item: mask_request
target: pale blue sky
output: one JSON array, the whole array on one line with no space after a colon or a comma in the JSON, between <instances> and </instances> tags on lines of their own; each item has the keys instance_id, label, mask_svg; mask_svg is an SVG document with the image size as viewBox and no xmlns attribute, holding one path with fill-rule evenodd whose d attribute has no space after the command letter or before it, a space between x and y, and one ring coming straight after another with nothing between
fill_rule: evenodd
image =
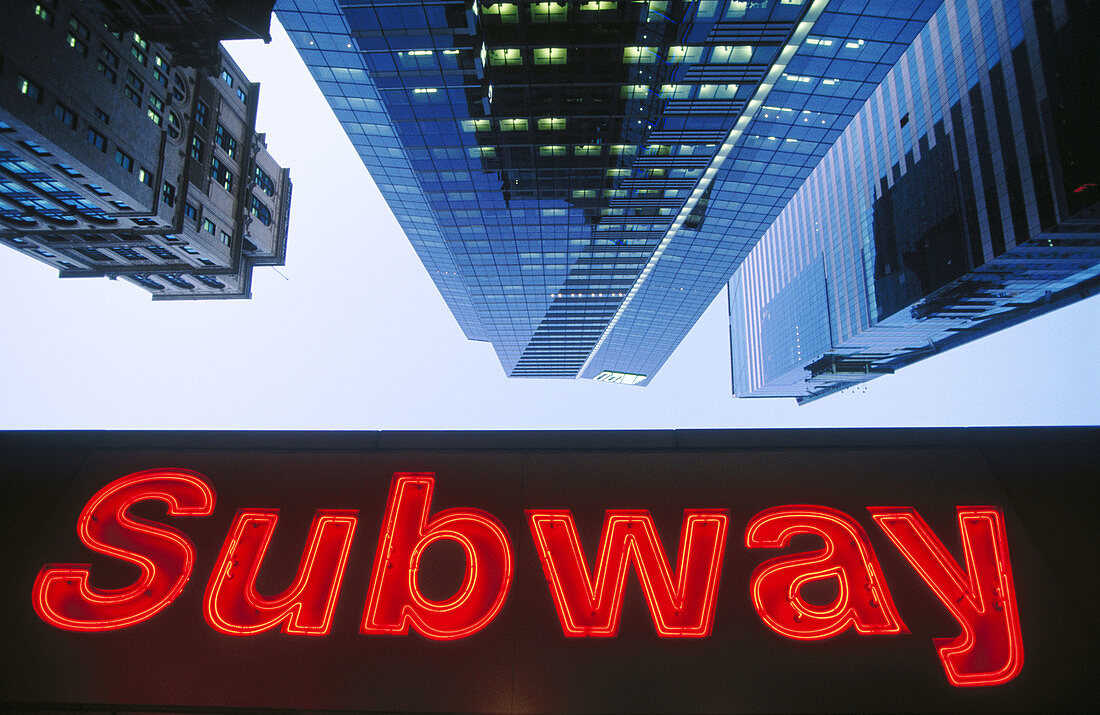
<instances>
[{"instance_id":1,"label":"pale blue sky","mask_svg":"<svg viewBox=\"0 0 1100 715\"><path fill-rule=\"evenodd\" d=\"M1100 423L1100 297L1096 297L800 408L791 400L738 400L731 396L725 295L720 296L647 388L579 381L507 380L490 345L466 341L281 28L274 22L272 44L231 42L230 51L251 80L262 82L258 128L267 133L271 154L291 171L294 189L286 268L255 270L252 301L153 303L142 289L102 279L58 279L55 270L0 248L0 428L367 429L697 428L744 427L1090 424Z\"/></svg>"}]
</instances>

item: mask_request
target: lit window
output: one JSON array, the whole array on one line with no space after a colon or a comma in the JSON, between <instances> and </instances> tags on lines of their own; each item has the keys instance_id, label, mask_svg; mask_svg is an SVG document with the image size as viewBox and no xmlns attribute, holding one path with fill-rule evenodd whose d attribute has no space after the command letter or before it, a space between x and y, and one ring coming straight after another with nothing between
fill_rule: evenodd
<instances>
[{"instance_id":1,"label":"lit window","mask_svg":"<svg viewBox=\"0 0 1100 715\"><path fill-rule=\"evenodd\" d=\"M153 185L153 175L147 170L143 167L140 167L138 173L138 179L144 184L150 187L154 186Z\"/></svg>"},{"instance_id":2,"label":"lit window","mask_svg":"<svg viewBox=\"0 0 1100 715\"><path fill-rule=\"evenodd\" d=\"M564 156L566 152L566 147L563 145L545 145L539 147L539 152L540 156Z\"/></svg>"},{"instance_id":3,"label":"lit window","mask_svg":"<svg viewBox=\"0 0 1100 715\"><path fill-rule=\"evenodd\" d=\"M537 2L531 4L530 8L531 20L535 23L562 23L566 21L567 17L568 4L555 2Z\"/></svg>"},{"instance_id":4,"label":"lit window","mask_svg":"<svg viewBox=\"0 0 1100 715\"><path fill-rule=\"evenodd\" d=\"M738 84L704 84L699 86L699 92L697 96L700 99L734 99L738 88Z\"/></svg>"},{"instance_id":5,"label":"lit window","mask_svg":"<svg viewBox=\"0 0 1100 715\"><path fill-rule=\"evenodd\" d=\"M668 52L668 63L697 63L702 61L702 55L703 47L695 46L670 46Z\"/></svg>"},{"instance_id":6,"label":"lit window","mask_svg":"<svg viewBox=\"0 0 1100 715\"><path fill-rule=\"evenodd\" d=\"M511 65L522 65L522 51L518 48L503 48L501 49L495 49L489 52L489 58L490 64L494 66Z\"/></svg>"},{"instance_id":7,"label":"lit window","mask_svg":"<svg viewBox=\"0 0 1100 715\"><path fill-rule=\"evenodd\" d=\"M654 144L646 146L644 150L644 156L668 156L671 152L671 145Z\"/></svg>"},{"instance_id":8,"label":"lit window","mask_svg":"<svg viewBox=\"0 0 1100 715\"><path fill-rule=\"evenodd\" d=\"M632 155L637 153L637 145L632 145L617 144L615 145L611 145L609 150L611 155Z\"/></svg>"},{"instance_id":9,"label":"lit window","mask_svg":"<svg viewBox=\"0 0 1100 715\"><path fill-rule=\"evenodd\" d=\"M784 73L781 77L785 80L801 83L808 83L812 82L813 77L806 76L802 76Z\"/></svg>"},{"instance_id":10,"label":"lit window","mask_svg":"<svg viewBox=\"0 0 1100 715\"><path fill-rule=\"evenodd\" d=\"M462 129L467 132L488 131L491 129L491 120L487 119L472 119L462 121Z\"/></svg>"},{"instance_id":11,"label":"lit window","mask_svg":"<svg viewBox=\"0 0 1100 715\"><path fill-rule=\"evenodd\" d=\"M19 92L24 95L37 102L41 102L42 95L42 91L40 87L20 74L17 79L17 87Z\"/></svg>"},{"instance_id":12,"label":"lit window","mask_svg":"<svg viewBox=\"0 0 1100 715\"><path fill-rule=\"evenodd\" d=\"M45 3L37 3L34 8L34 14L38 17L52 26L54 17L52 11L46 7Z\"/></svg>"},{"instance_id":13,"label":"lit window","mask_svg":"<svg viewBox=\"0 0 1100 715\"><path fill-rule=\"evenodd\" d=\"M849 40L845 42L844 47L846 49L860 49L864 46L865 42L862 38L857 40Z\"/></svg>"},{"instance_id":14,"label":"lit window","mask_svg":"<svg viewBox=\"0 0 1100 715\"><path fill-rule=\"evenodd\" d=\"M564 130L566 126L566 118L539 118L537 124L539 131L558 130Z\"/></svg>"},{"instance_id":15,"label":"lit window","mask_svg":"<svg viewBox=\"0 0 1100 715\"><path fill-rule=\"evenodd\" d=\"M626 85L621 88L621 97L628 99L640 99L648 97L650 93L649 87L646 85Z\"/></svg>"},{"instance_id":16,"label":"lit window","mask_svg":"<svg viewBox=\"0 0 1100 715\"><path fill-rule=\"evenodd\" d=\"M231 158L237 157L237 141L221 123L217 123L215 130L215 143Z\"/></svg>"},{"instance_id":17,"label":"lit window","mask_svg":"<svg viewBox=\"0 0 1100 715\"><path fill-rule=\"evenodd\" d=\"M163 120L161 116L155 112L151 107L147 111L147 115L149 119L159 126L162 125Z\"/></svg>"},{"instance_id":18,"label":"lit window","mask_svg":"<svg viewBox=\"0 0 1100 715\"><path fill-rule=\"evenodd\" d=\"M661 86L659 94L661 98L668 99L688 99L691 94L692 86L684 84L666 84Z\"/></svg>"},{"instance_id":19,"label":"lit window","mask_svg":"<svg viewBox=\"0 0 1100 715\"><path fill-rule=\"evenodd\" d=\"M74 17L70 17L69 28L66 35L66 40L68 45L85 57L88 55L88 47L87 42L90 38L90 29Z\"/></svg>"},{"instance_id":20,"label":"lit window","mask_svg":"<svg viewBox=\"0 0 1100 715\"><path fill-rule=\"evenodd\" d=\"M576 189L572 191L572 198L597 198L597 191L589 189L588 190Z\"/></svg>"},{"instance_id":21,"label":"lit window","mask_svg":"<svg viewBox=\"0 0 1100 715\"><path fill-rule=\"evenodd\" d=\"M223 69L220 76L223 81L230 87L234 87L234 79L232 75L225 69Z\"/></svg>"},{"instance_id":22,"label":"lit window","mask_svg":"<svg viewBox=\"0 0 1100 715\"><path fill-rule=\"evenodd\" d=\"M192 158L198 161L201 161L205 148L205 142L197 135L193 135L191 145L190 154Z\"/></svg>"},{"instance_id":23,"label":"lit window","mask_svg":"<svg viewBox=\"0 0 1100 715\"><path fill-rule=\"evenodd\" d=\"M599 156L602 151L602 147L598 145L580 145L575 147L574 152L576 156Z\"/></svg>"},{"instance_id":24,"label":"lit window","mask_svg":"<svg viewBox=\"0 0 1100 715\"><path fill-rule=\"evenodd\" d=\"M528 121L524 118L518 118L516 119L503 119L499 120L500 128L501 131L524 131L528 129Z\"/></svg>"},{"instance_id":25,"label":"lit window","mask_svg":"<svg viewBox=\"0 0 1100 715\"><path fill-rule=\"evenodd\" d=\"M262 190L267 196L273 197L275 194L275 185L271 177L261 167L257 166L255 169L255 180L258 188Z\"/></svg>"},{"instance_id":26,"label":"lit window","mask_svg":"<svg viewBox=\"0 0 1100 715\"><path fill-rule=\"evenodd\" d=\"M228 167L217 157L211 157L210 175L212 180L227 191L232 191L234 176Z\"/></svg>"},{"instance_id":27,"label":"lit window","mask_svg":"<svg viewBox=\"0 0 1100 715\"><path fill-rule=\"evenodd\" d=\"M534 63L537 65L555 65L566 64L567 60L567 48L535 48L533 51Z\"/></svg>"},{"instance_id":28,"label":"lit window","mask_svg":"<svg viewBox=\"0 0 1100 715\"><path fill-rule=\"evenodd\" d=\"M496 155L496 148L487 146L485 147L473 147L469 149L469 155L473 158L494 158Z\"/></svg>"},{"instance_id":29,"label":"lit window","mask_svg":"<svg viewBox=\"0 0 1100 715\"><path fill-rule=\"evenodd\" d=\"M161 199L164 204L170 207L173 207L176 199L176 189L174 185L166 181L162 185Z\"/></svg>"},{"instance_id":30,"label":"lit window","mask_svg":"<svg viewBox=\"0 0 1100 715\"><path fill-rule=\"evenodd\" d=\"M752 45L743 45L741 46L717 46L713 48L710 59L710 63L747 63L751 61L753 50Z\"/></svg>"},{"instance_id":31,"label":"lit window","mask_svg":"<svg viewBox=\"0 0 1100 715\"><path fill-rule=\"evenodd\" d=\"M617 9L617 2L603 1L593 1L581 3L578 7L578 10L585 11L612 10Z\"/></svg>"},{"instance_id":32,"label":"lit window","mask_svg":"<svg viewBox=\"0 0 1100 715\"><path fill-rule=\"evenodd\" d=\"M220 239L222 243L228 246L231 242L231 238L230 234L224 231L220 231Z\"/></svg>"},{"instance_id":33,"label":"lit window","mask_svg":"<svg viewBox=\"0 0 1100 715\"><path fill-rule=\"evenodd\" d=\"M830 47L835 43L832 39L813 37L807 37L805 41L807 45L814 47Z\"/></svg>"},{"instance_id":34,"label":"lit window","mask_svg":"<svg viewBox=\"0 0 1100 715\"><path fill-rule=\"evenodd\" d=\"M488 16L497 17L501 23L518 23L518 9L516 4L512 3L494 3L487 4L481 8L481 14Z\"/></svg>"},{"instance_id":35,"label":"lit window","mask_svg":"<svg viewBox=\"0 0 1100 715\"><path fill-rule=\"evenodd\" d=\"M629 64L649 64L654 63L657 59L656 48L652 47L629 46L624 48L623 53L623 62Z\"/></svg>"},{"instance_id":36,"label":"lit window","mask_svg":"<svg viewBox=\"0 0 1100 715\"><path fill-rule=\"evenodd\" d=\"M204 218L202 222L202 229L211 235L216 235L216 226L211 220Z\"/></svg>"}]
</instances>

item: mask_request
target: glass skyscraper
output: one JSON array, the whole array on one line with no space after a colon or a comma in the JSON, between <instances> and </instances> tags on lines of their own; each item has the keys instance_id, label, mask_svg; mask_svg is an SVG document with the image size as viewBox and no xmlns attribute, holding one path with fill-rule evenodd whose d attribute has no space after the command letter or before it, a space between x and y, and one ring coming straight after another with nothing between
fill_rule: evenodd
<instances>
[{"instance_id":1,"label":"glass skyscraper","mask_svg":"<svg viewBox=\"0 0 1100 715\"><path fill-rule=\"evenodd\" d=\"M940 5L939 0L741 0L545 2L278 0L276 12L468 338L491 341L508 376L585 378L644 384L658 370Z\"/></svg>"},{"instance_id":2,"label":"glass skyscraper","mask_svg":"<svg viewBox=\"0 0 1100 715\"><path fill-rule=\"evenodd\" d=\"M732 279L729 290L734 389L739 396L817 398L1095 293L1100 285L1100 152L1097 140L1100 10L1095 2L1049 0L988 2L947 0L761 239Z\"/></svg>"}]
</instances>

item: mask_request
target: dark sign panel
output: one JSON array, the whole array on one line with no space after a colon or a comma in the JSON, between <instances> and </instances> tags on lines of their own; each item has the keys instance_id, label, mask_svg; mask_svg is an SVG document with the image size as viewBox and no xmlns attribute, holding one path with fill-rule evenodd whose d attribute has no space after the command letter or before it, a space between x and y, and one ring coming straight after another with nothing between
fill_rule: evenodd
<instances>
[{"instance_id":1,"label":"dark sign panel","mask_svg":"<svg viewBox=\"0 0 1100 715\"><path fill-rule=\"evenodd\" d=\"M447 711L644 711L1021 709L1090 707L1089 676L1096 617L1083 607L1093 588L1091 498L1096 430L980 430L549 433L293 434L5 433L0 444L5 483L5 621L0 704L20 708L107 707L118 709L256 708Z\"/></svg>"}]
</instances>

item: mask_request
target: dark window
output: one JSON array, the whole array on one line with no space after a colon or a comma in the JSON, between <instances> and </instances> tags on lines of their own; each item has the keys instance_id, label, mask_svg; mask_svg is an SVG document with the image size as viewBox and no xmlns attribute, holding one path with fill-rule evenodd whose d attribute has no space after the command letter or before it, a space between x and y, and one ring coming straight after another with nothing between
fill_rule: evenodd
<instances>
[{"instance_id":1,"label":"dark window","mask_svg":"<svg viewBox=\"0 0 1100 715\"><path fill-rule=\"evenodd\" d=\"M104 111L98 107L94 107L94 112L97 119L106 125L110 123L110 116Z\"/></svg>"},{"instance_id":2,"label":"dark window","mask_svg":"<svg viewBox=\"0 0 1100 715\"><path fill-rule=\"evenodd\" d=\"M116 247L111 249L114 253L127 260L133 262L149 262L148 258L132 248L122 247Z\"/></svg>"},{"instance_id":3,"label":"dark window","mask_svg":"<svg viewBox=\"0 0 1100 715\"><path fill-rule=\"evenodd\" d=\"M185 217L193 221L197 220L197 207L187 202L184 209Z\"/></svg>"},{"instance_id":4,"label":"dark window","mask_svg":"<svg viewBox=\"0 0 1100 715\"><path fill-rule=\"evenodd\" d=\"M236 90L237 95L241 102L247 102L247 95L243 88L238 87Z\"/></svg>"},{"instance_id":5,"label":"dark window","mask_svg":"<svg viewBox=\"0 0 1100 715\"><path fill-rule=\"evenodd\" d=\"M201 99L196 103L195 120L199 125L206 126L208 111L208 107Z\"/></svg>"},{"instance_id":6,"label":"dark window","mask_svg":"<svg viewBox=\"0 0 1100 715\"><path fill-rule=\"evenodd\" d=\"M223 69L221 73L221 78L229 87L233 87L234 83L234 79L232 75L227 70Z\"/></svg>"},{"instance_id":7,"label":"dark window","mask_svg":"<svg viewBox=\"0 0 1100 715\"><path fill-rule=\"evenodd\" d=\"M130 278L144 287L152 290L161 291L165 290L163 286L146 276L138 275L131 275Z\"/></svg>"},{"instance_id":8,"label":"dark window","mask_svg":"<svg viewBox=\"0 0 1100 715\"><path fill-rule=\"evenodd\" d=\"M56 103L54 109L54 116L71 129L75 130L77 127L77 117L75 113L67 107L60 103Z\"/></svg>"},{"instance_id":9,"label":"dark window","mask_svg":"<svg viewBox=\"0 0 1100 715\"><path fill-rule=\"evenodd\" d=\"M132 70L127 70L127 84L131 86L140 94L144 92L144 83Z\"/></svg>"},{"instance_id":10,"label":"dark window","mask_svg":"<svg viewBox=\"0 0 1100 715\"><path fill-rule=\"evenodd\" d=\"M150 246L146 249L154 255L163 260L168 261L179 262L181 258L168 249L157 246Z\"/></svg>"},{"instance_id":11,"label":"dark window","mask_svg":"<svg viewBox=\"0 0 1100 715\"><path fill-rule=\"evenodd\" d=\"M140 107L141 105L141 95L129 86L124 87L124 94L131 102Z\"/></svg>"},{"instance_id":12,"label":"dark window","mask_svg":"<svg viewBox=\"0 0 1100 715\"><path fill-rule=\"evenodd\" d=\"M231 238L230 234L222 230L220 234L220 239L222 243L228 246L231 242Z\"/></svg>"},{"instance_id":13,"label":"dark window","mask_svg":"<svg viewBox=\"0 0 1100 715\"><path fill-rule=\"evenodd\" d=\"M200 275L195 275L194 277L205 285L211 288L222 289L226 287L224 283L210 276Z\"/></svg>"},{"instance_id":14,"label":"dark window","mask_svg":"<svg viewBox=\"0 0 1100 715\"><path fill-rule=\"evenodd\" d=\"M83 178L84 175L82 174L74 168L66 164L62 163L56 163L54 166L61 170L67 175L74 178Z\"/></svg>"},{"instance_id":15,"label":"dark window","mask_svg":"<svg viewBox=\"0 0 1100 715\"><path fill-rule=\"evenodd\" d=\"M133 172L133 158L121 150L117 149L115 155L115 159L116 163L129 172Z\"/></svg>"},{"instance_id":16,"label":"dark window","mask_svg":"<svg viewBox=\"0 0 1100 715\"><path fill-rule=\"evenodd\" d=\"M164 181L162 188L161 199L164 204L170 207L174 206L176 195L176 189L170 182Z\"/></svg>"},{"instance_id":17,"label":"dark window","mask_svg":"<svg viewBox=\"0 0 1100 715\"><path fill-rule=\"evenodd\" d=\"M159 276L171 284L177 287L188 290L194 290L195 286L186 281L180 274L159 274Z\"/></svg>"},{"instance_id":18,"label":"dark window","mask_svg":"<svg viewBox=\"0 0 1100 715\"><path fill-rule=\"evenodd\" d=\"M95 130L89 127L86 133L86 141L94 146L102 152L106 152L107 144L106 137Z\"/></svg>"}]
</instances>

